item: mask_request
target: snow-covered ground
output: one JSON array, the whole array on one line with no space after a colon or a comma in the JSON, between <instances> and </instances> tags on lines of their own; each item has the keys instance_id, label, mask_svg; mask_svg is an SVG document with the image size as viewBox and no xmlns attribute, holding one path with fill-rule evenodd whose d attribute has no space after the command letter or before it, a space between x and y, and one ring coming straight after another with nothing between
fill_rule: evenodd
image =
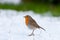
<instances>
[{"instance_id":1,"label":"snow-covered ground","mask_svg":"<svg viewBox=\"0 0 60 40\"><path fill-rule=\"evenodd\" d=\"M60 40L60 17L54 17L50 15L50 16L47 15L45 16L37 14L33 14L35 13L31 11L24 11L26 12L21 11L17 12L19 11L9 10L0 10L0 40ZM29 15L33 17L39 25L46 29L46 31L44 31L39 29L35 30L34 34L35 32L35 36L27 36L33 31L26 27L26 26L24 22L24 17L25 15ZM51 12L46 12L49 13Z\"/></svg>"}]
</instances>

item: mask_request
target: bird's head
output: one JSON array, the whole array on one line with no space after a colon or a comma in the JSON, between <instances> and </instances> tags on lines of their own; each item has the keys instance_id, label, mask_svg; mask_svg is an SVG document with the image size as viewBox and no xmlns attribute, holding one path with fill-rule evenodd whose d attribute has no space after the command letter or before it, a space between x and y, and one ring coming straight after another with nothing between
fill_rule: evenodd
<instances>
[{"instance_id":1,"label":"bird's head","mask_svg":"<svg viewBox=\"0 0 60 40\"><path fill-rule=\"evenodd\" d=\"M25 18L29 18L31 16L27 15L25 16L23 17Z\"/></svg>"}]
</instances>

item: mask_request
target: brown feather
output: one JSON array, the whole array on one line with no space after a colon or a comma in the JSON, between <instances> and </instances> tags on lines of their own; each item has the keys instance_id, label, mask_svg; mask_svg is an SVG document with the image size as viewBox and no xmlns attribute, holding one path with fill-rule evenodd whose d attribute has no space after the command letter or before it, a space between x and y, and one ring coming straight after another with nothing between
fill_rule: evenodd
<instances>
[{"instance_id":1,"label":"brown feather","mask_svg":"<svg viewBox=\"0 0 60 40\"><path fill-rule=\"evenodd\" d=\"M31 16L28 15L25 16L26 19L26 25L28 25L28 24L36 28L40 28L43 29L45 31L45 29L41 27L36 22ZM28 19L29 18L29 19ZM29 20L29 21L28 21Z\"/></svg>"},{"instance_id":2,"label":"brown feather","mask_svg":"<svg viewBox=\"0 0 60 40\"><path fill-rule=\"evenodd\" d=\"M29 17L29 24L37 28L40 28L44 30L45 32L45 29L39 26L34 19L30 16Z\"/></svg>"},{"instance_id":3,"label":"brown feather","mask_svg":"<svg viewBox=\"0 0 60 40\"><path fill-rule=\"evenodd\" d=\"M39 28L39 26L34 19L30 16L29 17L29 24L37 28Z\"/></svg>"}]
</instances>

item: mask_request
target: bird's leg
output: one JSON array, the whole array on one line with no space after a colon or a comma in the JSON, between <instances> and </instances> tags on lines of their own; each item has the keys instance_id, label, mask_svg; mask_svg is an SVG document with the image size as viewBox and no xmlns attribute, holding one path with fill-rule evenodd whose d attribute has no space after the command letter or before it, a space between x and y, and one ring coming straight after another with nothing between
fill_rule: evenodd
<instances>
[{"instance_id":1,"label":"bird's leg","mask_svg":"<svg viewBox=\"0 0 60 40\"><path fill-rule=\"evenodd\" d=\"M31 34L32 35L34 35L34 29Z\"/></svg>"},{"instance_id":2,"label":"bird's leg","mask_svg":"<svg viewBox=\"0 0 60 40\"><path fill-rule=\"evenodd\" d=\"M32 36L33 35L34 37L34 29L31 34L28 36Z\"/></svg>"}]
</instances>

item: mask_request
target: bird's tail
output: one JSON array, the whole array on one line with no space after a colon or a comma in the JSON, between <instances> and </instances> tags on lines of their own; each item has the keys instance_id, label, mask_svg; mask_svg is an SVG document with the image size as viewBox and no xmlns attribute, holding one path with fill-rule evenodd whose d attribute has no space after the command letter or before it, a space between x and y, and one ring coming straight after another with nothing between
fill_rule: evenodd
<instances>
[{"instance_id":1,"label":"bird's tail","mask_svg":"<svg viewBox=\"0 0 60 40\"><path fill-rule=\"evenodd\" d=\"M46 30L44 28L40 27L38 27L44 30L45 32Z\"/></svg>"}]
</instances>

